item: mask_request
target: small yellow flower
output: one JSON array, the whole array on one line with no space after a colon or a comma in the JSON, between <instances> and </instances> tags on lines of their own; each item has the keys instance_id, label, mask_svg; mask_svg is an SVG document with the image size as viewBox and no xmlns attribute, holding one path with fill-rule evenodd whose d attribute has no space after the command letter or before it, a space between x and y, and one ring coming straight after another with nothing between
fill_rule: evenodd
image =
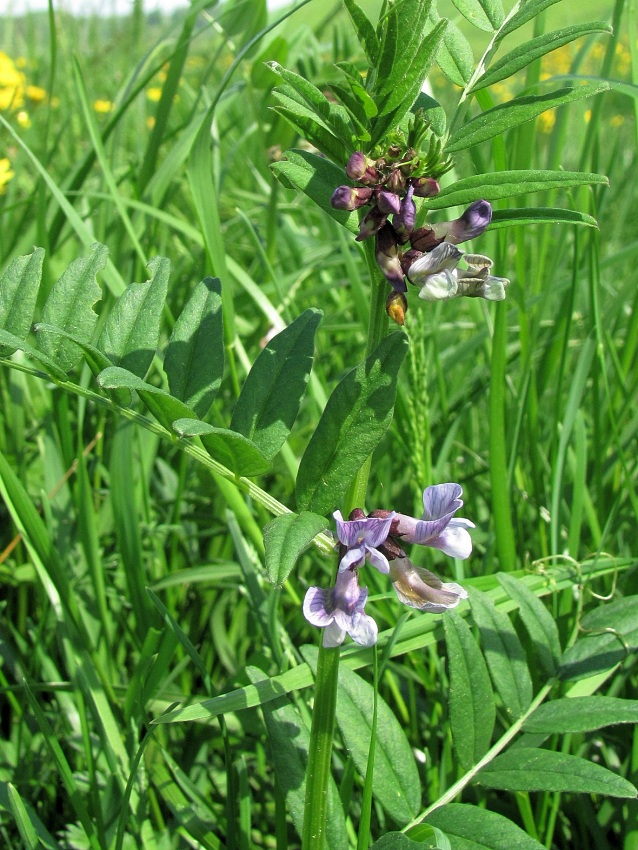
<instances>
[{"instance_id":1,"label":"small yellow flower","mask_svg":"<svg viewBox=\"0 0 638 850\"><path fill-rule=\"evenodd\" d=\"M18 125L24 129L28 129L31 125L31 120L29 114L24 110L20 110L16 116Z\"/></svg>"},{"instance_id":2,"label":"small yellow flower","mask_svg":"<svg viewBox=\"0 0 638 850\"><path fill-rule=\"evenodd\" d=\"M46 99L47 95L46 90L38 86L32 85L27 85L25 90L26 96L28 99L35 103L39 103Z\"/></svg>"},{"instance_id":3,"label":"small yellow flower","mask_svg":"<svg viewBox=\"0 0 638 850\"><path fill-rule=\"evenodd\" d=\"M112 111L114 107L114 105L111 101L103 99L98 99L93 102L93 107L95 112L102 114L108 113Z\"/></svg>"},{"instance_id":4,"label":"small yellow flower","mask_svg":"<svg viewBox=\"0 0 638 850\"><path fill-rule=\"evenodd\" d=\"M537 118L537 127L539 132L547 134L550 133L554 126L556 118L555 111L551 110L547 110L539 115Z\"/></svg>"},{"instance_id":5,"label":"small yellow flower","mask_svg":"<svg viewBox=\"0 0 638 850\"><path fill-rule=\"evenodd\" d=\"M584 116L585 123L589 123L591 119L592 113L592 111L593 110L589 109L585 111Z\"/></svg>"},{"instance_id":6,"label":"small yellow flower","mask_svg":"<svg viewBox=\"0 0 638 850\"><path fill-rule=\"evenodd\" d=\"M160 100L162 92L162 87L150 87L146 92L148 99L154 102L158 102Z\"/></svg>"},{"instance_id":7,"label":"small yellow flower","mask_svg":"<svg viewBox=\"0 0 638 850\"><path fill-rule=\"evenodd\" d=\"M0 194L5 193L5 186L12 178L14 176L14 172L11 168L11 164L8 158L0 158Z\"/></svg>"}]
</instances>

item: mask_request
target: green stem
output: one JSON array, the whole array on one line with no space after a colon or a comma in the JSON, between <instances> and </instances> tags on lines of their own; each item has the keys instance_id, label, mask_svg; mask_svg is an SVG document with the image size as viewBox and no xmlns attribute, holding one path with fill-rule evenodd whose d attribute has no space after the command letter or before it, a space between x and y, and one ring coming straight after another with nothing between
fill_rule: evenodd
<instances>
[{"instance_id":1,"label":"green stem","mask_svg":"<svg viewBox=\"0 0 638 850\"><path fill-rule=\"evenodd\" d=\"M339 648L326 648L321 645L319 649L317 672L315 680L315 699L310 736L302 843L302 850L323 850L325 842L327 814L327 804L334 730L340 654ZM385 311L385 296L386 284L381 278L375 261L373 239L363 244L371 282L371 301L366 350L366 357L375 349L385 334L387 326L387 317ZM353 507L364 506L371 465L371 456L359 470L346 495L344 507L347 516Z\"/></svg>"}]
</instances>

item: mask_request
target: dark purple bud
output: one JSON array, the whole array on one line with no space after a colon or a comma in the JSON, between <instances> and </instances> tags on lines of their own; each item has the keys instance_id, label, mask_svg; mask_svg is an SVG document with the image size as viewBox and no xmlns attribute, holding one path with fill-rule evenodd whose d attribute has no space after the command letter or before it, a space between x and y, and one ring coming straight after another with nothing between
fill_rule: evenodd
<instances>
[{"instance_id":1,"label":"dark purple bud","mask_svg":"<svg viewBox=\"0 0 638 850\"><path fill-rule=\"evenodd\" d=\"M391 144L388 148L386 152L386 156L388 160L395 161L401 157L401 150L400 146L396 144Z\"/></svg>"},{"instance_id":2,"label":"dark purple bud","mask_svg":"<svg viewBox=\"0 0 638 850\"><path fill-rule=\"evenodd\" d=\"M387 215L382 213L377 207L373 207L366 215L361 222L358 235L356 237L356 241L362 241L377 233L387 221Z\"/></svg>"},{"instance_id":3,"label":"dark purple bud","mask_svg":"<svg viewBox=\"0 0 638 850\"><path fill-rule=\"evenodd\" d=\"M400 242L405 243L408 239L414 228L416 213L416 207L412 197L414 191L412 186L410 185L404 198L402 199L399 214L393 216L393 226Z\"/></svg>"},{"instance_id":4,"label":"dark purple bud","mask_svg":"<svg viewBox=\"0 0 638 850\"><path fill-rule=\"evenodd\" d=\"M366 519L366 515L364 511L360 508L354 508L350 513L348 517L348 521L354 521L359 520ZM388 517L383 517L386 518Z\"/></svg>"},{"instance_id":5,"label":"dark purple bud","mask_svg":"<svg viewBox=\"0 0 638 850\"><path fill-rule=\"evenodd\" d=\"M405 321L405 315L408 309L407 300L403 292L393 291L388 296L386 303L386 311L389 317L398 325L403 326Z\"/></svg>"},{"instance_id":6,"label":"dark purple bud","mask_svg":"<svg viewBox=\"0 0 638 850\"><path fill-rule=\"evenodd\" d=\"M380 175L374 166L376 163L361 152L355 152L350 158L346 166L346 172L347 176L356 181L370 185L375 185L380 179Z\"/></svg>"},{"instance_id":7,"label":"dark purple bud","mask_svg":"<svg viewBox=\"0 0 638 850\"><path fill-rule=\"evenodd\" d=\"M468 207L459 219L449 223L449 231L445 238L446 240L455 244L469 240L482 234L491 222L492 214L492 209L490 203L485 200L477 200Z\"/></svg>"},{"instance_id":8,"label":"dark purple bud","mask_svg":"<svg viewBox=\"0 0 638 850\"><path fill-rule=\"evenodd\" d=\"M397 193L402 193L406 185L406 179L402 172L397 167L391 171L385 185L388 190Z\"/></svg>"},{"instance_id":9,"label":"dark purple bud","mask_svg":"<svg viewBox=\"0 0 638 850\"><path fill-rule=\"evenodd\" d=\"M385 189L379 189L377 197L377 203L378 207L384 215L394 214L398 214L400 210L401 202L398 195Z\"/></svg>"},{"instance_id":10,"label":"dark purple bud","mask_svg":"<svg viewBox=\"0 0 638 850\"><path fill-rule=\"evenodd\" d=\"M414 194L418 197L430 197L436 195L440 192L440 185L435 179L427 177L417 177L410 180L411 184L414 188Z\"/></svg>"},{"instance_id":11,"label":"dark purple bud","mask_svg":"<svg viewBox=\"0 0 638 850\"><path fill-rule=\"evenodd\" d=\"M431 251L439 244L444 241L444 237L437 237L433 228L424 226L412 232L409 238L411 246L418 251L427 252Z\"/></svg>"},{"instance_id":12,"label":"dark purple bud","mask_svg":"<svg viewBox=\"0 0 638 850\"><path fill-rule=\"evenodd\" d=\"M385 224L376 235L375 255L377 263L383 274L395 290L400 291L406 291L406 287L401 266L398 255L396 234L390 224Z\"/></svg>"},{"instance_id":13,"label":"dark purple bud","mask_svg":"<svg viewBox=\"0 0 638 850\"><path fill-rule=\"evenodd\" d=\"M371 199L373 191L371 188L353 188L344 185L337 188L334 192L331 198L331 206L336 209L353 211L366 204Z\"/></svg>"}]
</instances>

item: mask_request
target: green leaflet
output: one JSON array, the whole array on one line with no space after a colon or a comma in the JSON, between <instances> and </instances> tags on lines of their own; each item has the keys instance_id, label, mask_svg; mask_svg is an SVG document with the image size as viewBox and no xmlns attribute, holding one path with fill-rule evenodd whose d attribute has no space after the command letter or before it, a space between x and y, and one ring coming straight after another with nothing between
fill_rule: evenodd
<instances>
[{"instance_id":1,"label":"green leaflet","mask_svg":"<svg viewBox=\"0 0 638 850\"><path fill-rule=\"evenodd\" d=\"M561 650L558 630L555 622L542 601L519 580L506 573L498 573L497 577L500 584L511 598L518 604L520 616L533 644L540 663L546 675L553 676L557 669L561 656Z\"/></svg>"},{"instance_id":2,"label":"green leaflet","mask_svg":"<svg viewBox=\"0 0 638 850\"><path fill-rule=\"evenodd\" d=\"M373 26L361 8L354 3L354 0L344 0L344 5L348 13L359 40L371 65L376 65L379 52L379 42Z\"/></svg>"},{"instance_id":3,"label":"green leaflet","mask_svg":"<svg viewBox=\"0 0 638 850\"><path fill-rule=\"evenodd\" d=\"M153 415L166 429L170 431L175 420L186 418L196 419L195 413L181 401L159 388L147 383L137 376L123 368L114 366L103 370L97 377L98 384L105 389L122 389L135 390L145 405Z\"/></svg>"},{"instance_id":4,"label":"green leaflet","mask_svg":"<svg viewBox=\"0 0 638 850\"><path fill-rule=\"evenodd\" d=\"M36 248L30 255L14 258L0 278L0 328L22 340L26 338L32 323L42 272L44 253L43 248ZM7 357L17 349L12 346L0 344L0 356Z\"/></svg>"},{"instance_id":5,"label":"green leaflet","mask_svg":"<svg viewBox=\"0 0 638 850\"><path fill-rule=\"evenodd\" d=\"M592 22L573 26L547 33L525 42L507 54L488 68L472 87L470 91L478 90L507 78L526 67L533 61L550 52L580 37L595 33L611 34L611 27L606 22Z\"/></svg>"},{"instance_id":6,"label":"green leaflet","mask_svg":"<svg viewBox=\"0 0 638 850\"><path fill-rule=\"evenodd\" d=\"M589 184L608 184L607 178L602 175L590 173L536 170L515 170L476 175L458 181L442 190L436 197L422 199L422 207L432 210L469 203L479 199L494 200L527 194L531 192Z\"/></svg>"},{"instance_id":7,"label":"green leaflet","mask_svg":"<svg viewBox=\"0 0 638 850\"><path fill-rule=\"evenodd\" d=\"M377 841L372 846L371 850L420 850L434 850L434 848L442 848L443 846L440 841L434 830L430 828L433 843L425 843L424 838L416 841L409 838L406 834L399 832L391 832L384 835Z\"/></svg>"},{"instance_id":8,"label":"green leaflet","mask_svg":"<svg viewBox=\"0 0 638 850\"><path fill-rule=\"evenodd\" d=\"M286 159L273 163L270 167L275 176L288 188L294 188L302 191L334 219L355 234L359 232L359 218L356 211L351 212L333 209L330 200L335 189L347 182L344 169L324 158L306 151L290 150L286 153ZM343 150L344 167L349 153Z\"/></svg>"},{"instance_id":9,"label":"green leaflet","mask_svg":"<svg viewBox=\"0 0 638 850\"><path fill-rule=\"evenodd\" d=\"M608 726L625 723L638 723L638 700L633 700L602 696L586 696L558 699L540 706L536 710L524 723L523 730L528 733L546 735L590 732Z\"/></svg>"},{"instance_id":10,"label":"green leaflet","mask_svg":"<svg viewBox=\"0 0 638 850\"><path fill-rule=\"evenodd\" d=\"M273 111L282 116L302 137L306 139L325 155L337 162L344 159L344 145L327 128L317 120L313 112L290 97L282 90L274 90L272 95L281 104L273 107Z\"/></svg>"},{"instance_id":11,"label":"green leaflet","mask_svg":"<svg viewBox=\"0 0 638 850\"><path fill-rule=\"evenodd\" d=\"M383 699L379 695L373 782L373 795L397 824L405 824L419 812L421 798L419 777L410 745L396 717ZM356 674L341 664L339 672L339 683L337 695L336 719L347 748L360 774L365 777L370 744L373 703L373 687ZM302 649L304 658L315 673L317 665L317 649L307 646Z\"/></svg>"},{"instance_id":12,"label":"green leaflet","mask_svg":"<svg viewBox=\"0 0 638 850\"><path fill-rule=\"evenodd\" d=\"M544 224L565 224L584 225L594 227L598 227L596 219L589 215L575 210L556 208L547 208L537 207L535 208L513 208L493 211L490 230L519 225Z\"/></svg>"},{"instance_id":13,"label":"green leaflet","mask_svg":"<svg viewBox=\"0 0 638 850\"><path fill-rule=\"evenodd\" d=\"M566 87L544 95L536 96L524 96L499 105L480 114L468 122L452 136L445 147L445 151L449 153L465 149L478 144L530 120L545 111L610 90L610 84L603 80L602 82L573 87Z\"/></svg>"},{"instance_id":14,"label":"green leaflet","mask_svg":"<svg viewBox=\"0 0 638 850\"><path fill-rule=\"evenodd\" d=\"M499 33L499 39L503 38L535 17L547 8L548 8L561 0L527 0L502 29Z\"/></svg>"},{"instance_id":15,"label":"green leaflet","mask_svg":"<svg viewBox=\"0 0 638 850\"><path fill-rule=\"evenodd\" d=\"M284 696L277 701L262 706L271 745L271 749L277 780L286 800L286 808L299 835L302 835L306 782L306 772L310 734L299 712ZM328 787L328 803L326 827L326 850L348 850L348 841L344 815L335 783L331 777ZM252 682L256 685L269 681L267 676L256 667L247 667L246 671Z\"/></svg>"},{"instance_id":16,"label":"green leaflet","mask_svg":"<svg viewBox=\"0 0 638 850\"><path fill-rule=\"evenodd\" d=\"M426 822L440 829L453 840L454 850L541 850L545 847L504 816L474 805L453 803L437 809L427 817Z\"/></svg>"},{"instance_id":17,"label":"green leaflet","mask_svg":"<svg viewBox=\"0 0 638 850\"><path fill-rule=\"evenodd\" d=\"M395 7L398 20L398 39L400 43L400 49L394 51L391 61L391 66L386 69L380 69L375 84L375 92L379 95L386 95L397 87L403 85L406 76L412 73L419 74L419 69L414 67L422 41L428 36L424 30L423 23L427 18L434 0L412 0L412 2L402 2ZM389 17L388 22L393 19Z\"/></svg>"},{"instance_id":18,"label":"green leaflet","mask_svg":"<svg viewBox=\"0 0 638 850\"><path fill-rule=\"evenodd\" d=\"M44 367L47 373L64 382L67 378L66 372L61 369L56 362L49 357L22 340L21 338L0 328L0 345L4 351L14 352L20 350Z\"/></svg>"},{"instance_id":19,"label":"green leaflet","mask_svg":"<svg viewBox=\"0 0 638 850\"><path fill-rule=\"evenodd\" d=\"M468 769L478 762L489 748L496 715L494 697L485 661L466 621L455 611L447 611L443 618L449 670L450 686L449 698L450 706L450 724L456 752L463 767Z\"/></svg>"},{"instance_id":20,"label":"green leaflet","mask_svg":"<svg viewBox=\"0 0 638 850\"><path fill-rule=\"evenodd\" d=\"M478 783L490 788L511 791L542 791L596 793L614 797L633 798L638 794L636 788L624 778L601 766L576 756L554 751L534 748L516 747L498 756L477 774Z\"/></svg>"},{"instance_id":21,"label":"green leaflet","mask_svg":"<svg viewBox=\"0 0 638 850\"><path fill-rule=\"evenodd\" d=\"M218 278L207 277L197 285L174 326L164 359L164 370L167 376L171 394L183 401L200 417L206 416L217 394L223 376L224 366L224 345L222 315L221 283Z\"/></svg>"},{"instance_id":22,"label":"green leaflet","mask_svg":"<svg viewBox=\"0 0 638 850\"><path fill-rule=\"evenodd\" d=\"M443 41L440 46L436 61L443 73L455 84L462 87L470 80L474 69L474 60L471 46L461 31L452 21L448 21L448 25L444 33ZM441 19L434 6L430 12L429 19L433 25Z\"/></svg>"},{"instance_id":23,"label":"green leaflet","mask_svg":"<svg viewBox=\"0 0 638 850\"><path fill-rule=\"evenodd\" d=\"M302 512L298 514L292 513L276 517L264 527L265 565L267 576L272 583L278 586L283 584L293 569L298 559L311 543L315 536L329 525L325 517L309 512Z\"/></svg>"},{"instance_id":24,"label":"green leaflet","mask_svg":"<svg viewBox=\"0 0 638 850\"><path fill-rule=\"evenodd\" d=\"M204 447L211 457L218 461L231 470L238 476L254 476L266 472L271 466L270 462L252 441L240 434L228 429L218 428L196 419L188 418L180 418L172 423L172 429L182 437L187 438L199 437Z\"/></svg>"},{"instance_id":25,"label":"green leaflet","mask_svg":"<svg viewBox=\"0 0 638 850\"><path fill-rule=\"evenodd\" d=\"M472 24L483 31L490 32L499 28L503 22L504 18L504 13L501 0L452 0L459 12Z\"/></svg>"},{"instance_id":26,"label":"green leaflet","mask_svg":"<svg viewBox=\"0 0 638 850\"><path fill-rule=\"evenodd\" d=\"M315 431L303 455L298 472L296 491L298 508L324 514L335 509L357 471L376 447L389 426L393 413L398 372L407 350L408 340L403 332L395 332L384 339L366 361L348 372L332 393Z\"/></svg>"},{"instance_id":27,"label":"green leaflet","mask_svg":"<svg viewBox=\"0 0 638 850\"><path fill-rule=\"evenodd\" d=\"M105 323L97 345L113 364L144 378L150 366L158 345L162 313L167 290L170 267L170 262L167 258L155 257L147 264L152 276L146 282L130 284L115 304Z\"/></svg>"},{"instance_id":28,"label":"green leaflet","mask_svg":"<svg viewBox=\"0 0 638 850\"><path fill-rule=\"evenodd\" d=\"M313 362L315 333L323 314L318 309L310 308L268 342L257 358L243 386L232 417L230 428L252 440L268 459L272 459L284 443L294 423L306 388Z\"/></svg>"},{"instance_id":29,"label":"green leaflet","mask_svg":"<svg viewBox=\"0 0 638 850\"><path fill-rule=\"evenodd\" d=\"M495 687L501 698L510 719L515 720L522 716L531 703L533 692L532 683L525 652L508 615L498 610L488 595L472 587L469 591L473 618L479 629L483 653Z\"/></svg>"},{"instance_id":30,"label":"green leaflet","mask_svg":"<svg viewBox=\"0 0 638 850\"><path fill-rule=\"evenodd\" d=\"M59 328L85 342L90 340L98 318L92 307L101 298L102 292L96 278L97 273L107 265L108 249L96 242L91 248L91 254L86 258L80 258L72 262L52 288L42 311L42 322ZM81 360L82 352L75 343L61 335L43 332L38 337L38 346L42 352L58 363L64 371L68 371Z\"/></svg>"}]
</instances>

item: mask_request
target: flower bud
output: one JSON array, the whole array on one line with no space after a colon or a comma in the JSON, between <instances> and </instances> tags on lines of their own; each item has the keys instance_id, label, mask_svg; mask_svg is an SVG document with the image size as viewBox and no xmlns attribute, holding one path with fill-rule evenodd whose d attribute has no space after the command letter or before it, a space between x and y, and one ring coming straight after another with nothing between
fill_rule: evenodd
<instances>
[{"instance_id":1,"label":"flower bud","mask_svg":"<svg viewBox=\"0 0 638 850\"><path fill-rule=\"evenodd\" d=\"M402 200L399 214L393 216L393 226L400 242L404 243L408 241L409 235L413 232L416 215L416 207L412 197L414 191L412 186L410 185L405 196Z\"/></svg>"},{"instance_id":2,"label":"flower bud","mask_svg":"<svg viewBox=\"0 0 638 850\"><path fill-rule=\"evenodd\" d=\"M492 215L491 205L485 200L478 200L471 204L465 211L460 218L450 222L439 224L435 226L437 236L441 236L447 241L457 244L474 238L482 234L490 223Z\"/></svg>"},{"instance_id":3,"label":"flower bud","mask_svg":"<svg viewBox=\"0 0 638 850\"><path fill-rule=\"evenodd\" d=\"M354 211L369 202L372 196L373 190L370 188L354 188L344 185L337 188L334 192L331 198L331 204L334 209Z\"/></svg>"},{"instance_id":4,"label":"flower bud","mask_svg":"<svg viewBox=\"0 0 638 850\"><path fill-rule=\"evenodd\" d=\"M386 189L380 189L377 196L377 206L381 212L387 215L400 212L401 201L398 195Z\"/></svg>"},{"instance_id":5,"label":"flower bud","mask_svg":"<svg viewBox=\"0 0 638 850\"><path fill-rule=\"evenodd\" d=\"M394 168L391 172L386 183L386 188L393 192L399 193L405 189L406 181L405 177L399 168Z\"/></svg>"},{"instance_id":6,"label":"flower bud","mask_svg":"<svg viewBox=\"0 0 638 850\"><path fill-rule=\"evenodd\" d=\"M369 185L375 185L380 179L380 175L375 166L375 162L367 157L366 155L360 152L354 152L350 158L346 166L346 174L351 179Z\"/></svg>"},{"instance_id":7,"label":"flower bud","mask_svg":"<svg viewBox=\"0 0 638 850\"><path fill-rule=\"evenodd\" d=\"M429 252L443 241L443 237L438 238L433 228L426 225L412 232L409 238L410 242L412 248L423 252Z\"/></svg>"},{"instance_id":8,"label":"flower bud","mask_svg":"<svg viewBox=\"0 0 638 850\"><path fill-rule=\"evenodd\" d=\"M396 235L391 225L385 224L379 231L376 237L375 256L380 269L395 290L402 291L406 291L406 286L400 262L398 256Z\"/></svg>"},{"instance_id":9,"label":"flower bud","mask_svg":"<svg viewBox=\"0 0 638 850\"><path fill-rule=\"evenodd\" d=\"M405 314L408 308L407 301L403 292L393 291L390 292L386 301L386 311L389 317L398 325L403 326L405 321Z\"/></svg>"},{"instance_id":10,"label":"flower bud","mask_svg":"<svg viewBox=\"0 0 638 850\"><path fill-rule=\"evenodd\" d=\"M440 185L435 179L427 177L417 177L411 179L410 183L414 188L414 194L418 197L431 197L438 194L440 191Z\"/></svg>"},{"instance_id":11,"label":"flower bud","mask_svg":"<svg viewBox=\"0 0 638 850\"><path fill-rule=\"evenodd\" d=\"M385 224L387 220L387 214L382 213L377 207L373 207L366 215L361 222L358 235L356 237L356 241L362 241L377 233Z\"/></svg>"}]
</instances>

